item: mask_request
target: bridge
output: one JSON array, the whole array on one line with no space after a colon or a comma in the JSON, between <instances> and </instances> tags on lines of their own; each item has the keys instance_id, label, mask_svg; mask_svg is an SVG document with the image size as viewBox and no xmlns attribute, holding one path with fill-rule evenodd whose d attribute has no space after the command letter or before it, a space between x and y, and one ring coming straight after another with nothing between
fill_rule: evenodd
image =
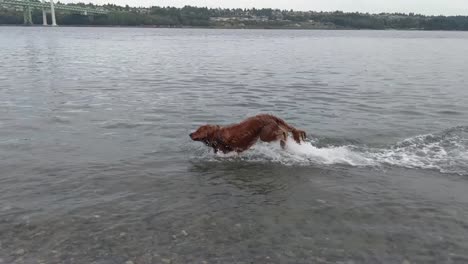
<instances>
[{"instance_id":1,"label":"bridge","mask_svg":"<svg viewBox=\"0 0 468 264\"><path fill-rule=\"evenodd\" d=\"M31 12L34 8L38 9L42 9L43 21L43 25L48 25L47 21L46 10L50 8L51 17L52 21L52 26L57 26L55 12L55 10L61 10L71 12L79 13L85 15L102 14L106 14L109 12L104 9L99 9L87 8L79 6L60 4L54 4L54 1L46 2L42 0L42 2L32 0L0 0L0 6L18 6L23 8L24 20L24 24L33 24Z\"/></svg>"}]
</instances>

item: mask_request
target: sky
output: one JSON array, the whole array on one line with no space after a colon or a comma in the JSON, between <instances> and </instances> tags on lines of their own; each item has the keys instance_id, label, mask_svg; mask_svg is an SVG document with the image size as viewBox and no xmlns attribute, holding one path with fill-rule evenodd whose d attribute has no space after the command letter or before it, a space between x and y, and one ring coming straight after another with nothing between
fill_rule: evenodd
<instances>
[{"instance_id":1,"label":"sky","mask_svg":"<svg viewBox=\"0 0 468 264\"><path fill-rule=\"evenodd\" d=\"M139 6L172 6L181 7L185 5L204 7L241 8L272 8L301 10L306 11L310 10L317 11L332 11L339 10L348 12L352 12L356 11L373 13L388 12L400 12L407 13L412 12L420 14L433 15L468 15L468 0L61 0L61 2L92 2L98 4L112 3L120 5Z\"/></svg>"}]
</instances>

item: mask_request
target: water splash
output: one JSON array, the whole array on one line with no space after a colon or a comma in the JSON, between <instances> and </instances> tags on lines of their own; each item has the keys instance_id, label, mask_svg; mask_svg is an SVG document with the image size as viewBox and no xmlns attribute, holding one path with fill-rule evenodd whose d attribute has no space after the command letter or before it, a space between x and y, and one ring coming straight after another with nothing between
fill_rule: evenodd
<instances>
[{"instance_id":1,"label":"water splash","mask_svg":"<svg viewBox=\"0 0 468 264\"><path fill-rule=\"evenodd\" d=\"M286 150L282 150L278 144L272 144L258 143L250 150L240 155L231 153L226 155L222 154L214 155L205 151L201 158L219 161L234 160L239 160L251 162L273 162L288 165L329 165L340 164L352 166L379 166L386 165L410 168L434 169L444 173L455 173L468 176L468 127L456 127L444 131L440 133L415 136L384 148L372 148L356 145L328 145L321 148L316 146L318 142L306 142L299 145L292 140L288 140Z\"/></svg>"},{"instance_id":2,"label":"water splash","mask_svg":"<svg viewBox=\"0 0 468 264\"><path fill-rule=\"evenodd\" d=\"M444 131L440 133L432 134L420 135L406 139L388 148L382 149L370 149L366 150L365 155L371 157L380 163L385 164L410 168L434 169L447 173L468 174L468 127L456 127Z\"/></svg>"}]
</instances>

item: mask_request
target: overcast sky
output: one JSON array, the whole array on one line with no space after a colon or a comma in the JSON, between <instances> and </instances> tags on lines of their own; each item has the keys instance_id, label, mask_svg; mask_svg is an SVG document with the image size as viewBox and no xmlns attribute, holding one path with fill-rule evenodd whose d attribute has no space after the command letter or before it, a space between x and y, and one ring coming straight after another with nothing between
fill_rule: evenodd
<instances>
[{"instance_id":1,"label":"overcast sky","mask_svg":"<svg viewBox=\"0 0 468 264\"><path fill-rule=\"evenodd\" d=\"M109 3L113 3L121 5L127 4L131 6L175 6L180 7L186 5L231 8L237 7L244 8L252 8L250 7L263 8L265 7L272 8L302 10L328 11L342 10L343 11L355 11L375 13L386 12L402 12L407 13L412 12L433 15L468 15L468 0L61 0L61 2L91 2L100 4Z\"/></svg>"}]
</instances>

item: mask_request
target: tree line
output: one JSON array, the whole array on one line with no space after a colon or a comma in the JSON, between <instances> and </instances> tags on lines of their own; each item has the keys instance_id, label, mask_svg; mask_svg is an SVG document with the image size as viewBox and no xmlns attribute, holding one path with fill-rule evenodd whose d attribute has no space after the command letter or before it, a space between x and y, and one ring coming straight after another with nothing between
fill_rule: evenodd
<instances>
[{"instance_id":1,"label":"tree line","mask_svg":"<svg viewBox=\"0 0 468 264\"><path fill-rule=\"evenodd\" d=\"M468 16L428 16L416 14L386 13L381 14L334 12L304 12L289 10L267 9L227 9L186 6L182 8L170 7L159 7L141 8L109 4L100 6L92 4L79 3L74 5L93 8L103 8L110 11L105 15L95 15L91 17L65 12L57 12L57 22L61 25L82 25L137 26L191 27L229 27L282 28L288 27L305 28L317 28L322 27L341 29L395 29L442 30L468 30ZM0 7L0 24L23 24L23 14L21 10ZM42 10L34 10L32 16L35 24L42 24Z\"/></svg>"}]
</instances>

